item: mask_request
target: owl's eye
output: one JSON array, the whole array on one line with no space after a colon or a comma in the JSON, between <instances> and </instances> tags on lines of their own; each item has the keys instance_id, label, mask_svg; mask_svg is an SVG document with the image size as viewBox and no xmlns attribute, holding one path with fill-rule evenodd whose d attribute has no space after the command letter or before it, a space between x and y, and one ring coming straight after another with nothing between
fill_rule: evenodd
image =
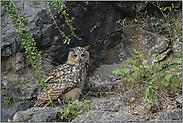
<instances>
[{"instance_id":1,"label":"owl's eye","mask_svg":"<svg viewBox=\"0 0 183 123\"><path fill-rule=\"evenodd\" d=\"M83 57L85 57L85 54L80 55Z\"/></svg>"},{"instance_id":2,"label":"owl's eye","mask_svg":"<svg viewBox=\"0 0 183 123\"><path fill-rule=\"evenodd\" d=\"M76 56L78 55L74 55L74 58L78 57Z\"/></svg>"}]
</instances>

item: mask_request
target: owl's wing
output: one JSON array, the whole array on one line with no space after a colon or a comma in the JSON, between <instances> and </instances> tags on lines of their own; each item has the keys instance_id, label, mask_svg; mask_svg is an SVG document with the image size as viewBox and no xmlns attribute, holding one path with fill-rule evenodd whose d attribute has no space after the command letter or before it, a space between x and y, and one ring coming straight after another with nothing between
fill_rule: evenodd
<instances>
[{"instance_id":1,"label":"owl's wing","mask_svg":"<svg viewBox=\"0 0 183 123\"><path fill-rule=\"evenodd\" d=\"M38 100L34 106L35 107L37 107L44 103L48 102L50 100L48 96L51 96L49 97L53 100L56 100L62 93L66 93L67 92L76 86L77 82L75 78L72 76L75 76L72 70L73 70L74 65L70 64L66 64L59 66L50 73L47 78L46 81L48 84L48 88L50 89L46 90L47 94L42 90L43 91L39 94L38 99Z\"/></svg>"}]
</instances>

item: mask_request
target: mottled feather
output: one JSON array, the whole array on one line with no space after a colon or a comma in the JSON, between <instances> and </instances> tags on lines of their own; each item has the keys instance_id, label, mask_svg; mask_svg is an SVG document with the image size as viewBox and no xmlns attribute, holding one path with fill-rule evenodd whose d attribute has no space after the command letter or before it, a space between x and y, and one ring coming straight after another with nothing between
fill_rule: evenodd
<instances>
[{"instance_id":1,"label":"mottled feather","mask_svg":"<svg viewBox=\"0 0 183 123\"><path fill-rule=\"evenodd\" d=\"M36 107L43 106L49 102L50 100L47 95L48 94L52 100L57 100L61 95L66 94L74 88L79 88L78 91L80 90L82 90L84 79L85 81L86 75L86 62L88 62L89 58L89 54L84 48L78 47L71 51L69 55L68 60L66 63L55 68L48 76L46 80L47 84L48 82L48 87L47 94L42 90L37 99L38 99L35 105L34 106ZM77 55L82 54L83 52L88 54L87 60L83 59L83 61L79 61L79 62L72 58L73 53L77 52L76 51L78 52ZM73 97L70 94L71 98L75 99L79 97ZM77 49L77 48L81 48L83 51ZM75 96L77 95L72 95ZM80 92L76 92L78 93Z\"/></svg>"}]
</instances>

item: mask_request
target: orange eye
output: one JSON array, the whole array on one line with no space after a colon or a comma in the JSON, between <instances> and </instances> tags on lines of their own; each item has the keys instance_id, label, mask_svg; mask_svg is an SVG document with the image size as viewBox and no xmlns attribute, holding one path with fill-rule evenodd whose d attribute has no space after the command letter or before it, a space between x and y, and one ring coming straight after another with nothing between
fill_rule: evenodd
<instances>
[{"instance_id":1,"label":"orange eye","mask_svg":"<svg viewBox=\"0 0 183 123\"><path fill-rule=\"evenodd\" d=\"M76 56L78 55L74 55L74 58L78 57Z\"/></svg>"},{"instance_id":2,"label":"orange eye","mask_svg":"<svg viewBox=\"0 0 183 123\"><path fill-rule=\"evenodd\" d=\"M83 57L85 57L85 54L80 55Z\"/></svg>"}]
</instances>

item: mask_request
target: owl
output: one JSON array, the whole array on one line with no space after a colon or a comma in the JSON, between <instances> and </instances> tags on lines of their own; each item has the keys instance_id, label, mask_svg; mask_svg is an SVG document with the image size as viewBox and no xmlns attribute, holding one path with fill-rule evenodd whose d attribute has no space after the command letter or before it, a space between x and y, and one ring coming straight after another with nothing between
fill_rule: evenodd
<instances>
[{"instance_id":1,"label":"owl","mask_svg":"<svg viewBox=\"0 0 183 123\"><path fill-rule=\"evenodd\" d=\"M72 101L76 101L74 100L79 99L80 94L82 90L86 76L87 69L89 61L89 53L86 48L81 47L78 47L71 49L70 53L69 53L67 62L65 64L58 66L48 75L46 80L48 88L46 91L46 94L42 89L42 91L37 98L37 101L34 107L44 107L51 103L50 100L50 99L54 101L58 99L66 99Z\"/></svg>"}]
</instances>

